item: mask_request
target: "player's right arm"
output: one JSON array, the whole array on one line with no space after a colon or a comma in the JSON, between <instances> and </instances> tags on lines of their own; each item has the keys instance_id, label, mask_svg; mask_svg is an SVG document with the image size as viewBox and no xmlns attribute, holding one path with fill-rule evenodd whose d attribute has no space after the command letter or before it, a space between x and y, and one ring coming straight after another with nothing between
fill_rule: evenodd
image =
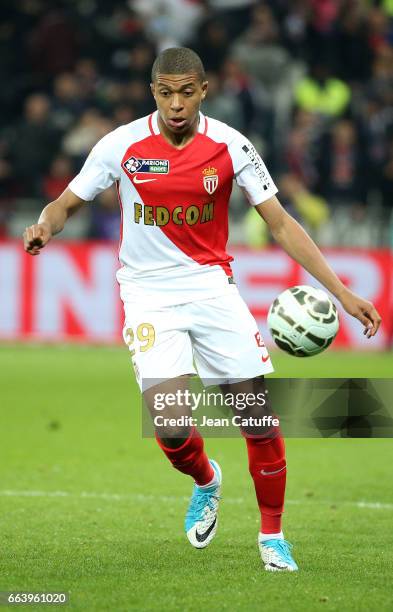
<instances>
[{"instance_id":1,"label":"player's right arm","mask_svg":"<svg viewBox=\"0 0 393 612\"><path fill-rule=\"evenodd\" d=\"M42 211L37 223L26 228L23 235L25 251L33 256L39 255L40 251L50 240L55 235L62 231L68 218L80 209L86 201L74 194L68 187L57 199L49 203Z\"/></svg>"},{"instance_id":2,"label":"player's right arm","mask_svg":"<svg viewBox=\"0 0 393 612\"><path fill-rule=\"evenodd\" d=\"M103 137L93 148L79 173L70 183L68 187L59 197L44 208L37 223L27 228L23 234L25 251L33 256L38 255L40 251L54 235L62 231L67 220L85 204L94 200L97 195L112 185L119 177L121 157L124 147L118 145L118 140L124 132L123 126Z\"/></svg>"}]
</instances>

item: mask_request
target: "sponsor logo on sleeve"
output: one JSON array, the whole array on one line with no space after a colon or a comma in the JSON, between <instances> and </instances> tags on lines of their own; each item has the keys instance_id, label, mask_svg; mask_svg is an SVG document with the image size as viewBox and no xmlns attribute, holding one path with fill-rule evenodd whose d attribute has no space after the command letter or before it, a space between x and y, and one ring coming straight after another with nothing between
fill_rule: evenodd
<instances>
[{"instance_id":1,"label":"sponsor logo on sleeve","mask_svg":"<svg viewBox=\"0 0 393 612\"><path fill-rule=\"evenodd\" d=\"M130 174L140 173L149 174L153 174L160 175L169 173L169 161L164 159L146 159L131 157L122 164L125 170Z\"/></svg>"},{"instance_id":2,"label":"sponsor logo on sleeve","mask_svg":"<svg viewBox=\"0 0 393 612\"><path fill-rule=\"evenodd\" d=\"M256 172L262 184L264 191L268 190L271 185L270 178L265 168L261 158L255 148L251 143L243 145L242 149L247 155L253 164Z\"/></svg>"}]
</instances>

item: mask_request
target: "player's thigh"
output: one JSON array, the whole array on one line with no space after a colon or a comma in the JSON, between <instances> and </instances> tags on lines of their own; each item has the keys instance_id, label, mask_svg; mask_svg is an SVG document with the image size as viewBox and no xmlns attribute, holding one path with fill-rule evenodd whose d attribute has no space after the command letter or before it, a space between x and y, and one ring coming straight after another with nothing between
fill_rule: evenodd
<instances>
[{"instance_id":1,"label":"player's thigh","mask_svg":"<svg viewBox=\"0 0 393 612\"><path fill-rule=\"evenodd\" d=\"M193 322L191 332L193 344L195 364L202 379L207 381L212 378L212 382L223 383L254 378L274 371L269 354L261 335L256 322L238 291L234 288L233 292L213 299L200 301L193 304Z\"/></svg>"},{"instance_id":2,"label":"player's thigh","mask_svg":"<svg viewBox=\"0 0 393 612\"><path fill-rule=\"evenodd\" d=\"M123 338L129 349L137 381L142 391L165 380L172 379L187 374L195 373L191 341L189 334L179 313L177 308L168 308L154 309L149 304L145 307L139 304L125 303L125 322L123 330Z\"/></svg>"}]
</instances>

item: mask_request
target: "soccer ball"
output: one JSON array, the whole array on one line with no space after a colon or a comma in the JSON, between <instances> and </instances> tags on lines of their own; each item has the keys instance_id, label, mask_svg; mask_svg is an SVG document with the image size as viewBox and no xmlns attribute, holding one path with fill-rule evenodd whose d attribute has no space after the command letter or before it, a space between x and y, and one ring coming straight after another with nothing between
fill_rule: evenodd
<instances>
[{"instance_id":1,"label":"soccer ball","mask_svg":"<svg viewBox=\"0 0 393 612\"><path fill-rule=\"evenodd\" d=\"M321 353L331 344L337 334L339 327L338 313L335 305L324 291L307 285L300 285L288 289L281 293L274 301L269 310L267 321L271 334L278 347L294 356L303 357L311 356Z\"/></svg>"}]
</instances>

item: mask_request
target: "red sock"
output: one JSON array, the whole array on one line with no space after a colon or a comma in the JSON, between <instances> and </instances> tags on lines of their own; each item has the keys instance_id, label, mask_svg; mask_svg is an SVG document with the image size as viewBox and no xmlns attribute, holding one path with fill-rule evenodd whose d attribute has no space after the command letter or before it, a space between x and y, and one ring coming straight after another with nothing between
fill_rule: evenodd
<instances>
[{"instance_id":1,"label":"red sock","mask_svg":"<svg viewBox=\"0 0 393 612\"><path fill-rule=\"evenodd\" d=\"M285 444L280 433L276 437L267 439L247 437L246 439L249 461L249 469L254 482L257 500L261 515L261 531L266 534L271 533L279 533L281 530L281 522L283 510L285 492L286 476Z\"/></svg>"},{"instance_id":2,"label":"red sock","mask_svg":"<svg viewBox=\"0 0 393 612\"><path fill-rule=\"evenodd\" d=\"M178 448L171 448L165 447L160 439L156 436L157 441L159 445L172 464L174 468L193 477L196 483L201 486L209 483L213 478L215 473L212 467L204 450L204 445L203 440L196 428L194 426L188 439Z\"/></svg>"}]
</instances>

